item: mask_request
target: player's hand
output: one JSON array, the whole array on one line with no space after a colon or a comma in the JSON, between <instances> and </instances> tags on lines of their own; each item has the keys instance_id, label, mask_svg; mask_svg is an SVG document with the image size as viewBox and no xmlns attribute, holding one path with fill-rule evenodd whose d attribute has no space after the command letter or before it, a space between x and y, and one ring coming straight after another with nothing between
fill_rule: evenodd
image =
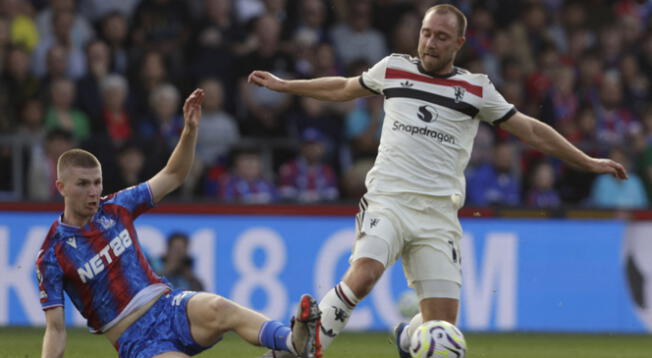
<instances>
[{"instance_id":1,"label":"player's hand","mask_svg":"<svg viewBox=\"0 0 652 358\"><path fill-rule=\"evenodd\" d=\"M592 161L590 169L593 172L603 174L610 174L619 179L628 179L627 171L621 164L610 159L600 159L592 158Z\"/></svg>"},{"instance_id":2,"label":"player's hand","mask_svg":"<svg viewBox=\"0 0 652 358\"><path fill-rule=\"evenodd\" d=\"M202 112L201 107L202 102L204 95L203 89L196 89L189 95L184 104L183 110L185 125L188 129L194 130L198 127Z\"/></svg>"},{"instance_id":3,"label":"player's hand","mask_svg":"<svg viewBox=\"0 0 652 358\"><path fill-rule=\"evenodd\" d=\"M285 84L286 81L266 71L253 71L248 77L248 82L263 87L267 88L271 90L284 92Z\"/></svg>"}]
</instances>

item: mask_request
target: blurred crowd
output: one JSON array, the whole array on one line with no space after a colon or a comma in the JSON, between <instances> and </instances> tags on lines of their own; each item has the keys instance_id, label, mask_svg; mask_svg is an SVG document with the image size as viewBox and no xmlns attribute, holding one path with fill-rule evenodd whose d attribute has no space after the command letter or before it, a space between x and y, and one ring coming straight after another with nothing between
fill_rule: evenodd
<instances>
[{"instance_id":1,"label":"blurred crowd","mask_svg":"<svg viewBox=\"0 0 652 358\"><path fill-rule=\"evenodd\" d=\"M375 157L383 118L382 97L376 96L345 103L329 103L277 93L245 83L248 74L255 69L267 70L285 78L357 75L391 52L415 54L422 15L435 1L403 0L30 0L0 0L0 191L7 200L59 200L54 185L56 157L65 150L79 145L97 155L104 166L105 194L149 178L165 164L182 128L181 102L194 87L204 88L205 96L195 164L188 182L175 194L178 199L239 203L307 202L356 201L364 192L364 177ZM504 96L519 110L550 124L586 153L618 159L631 171L627 182L580 172L526 147L502 130L482 124L467 174L467 206L508 206L550 208L569 206L644 208L652 198L652 32L650 25L652 3L627 0L459 1L451 1L469 18L468 38L456 64L473 72L487 73ZM21 192L10 194L21 179Z\"/></svg>"}]
</instances>

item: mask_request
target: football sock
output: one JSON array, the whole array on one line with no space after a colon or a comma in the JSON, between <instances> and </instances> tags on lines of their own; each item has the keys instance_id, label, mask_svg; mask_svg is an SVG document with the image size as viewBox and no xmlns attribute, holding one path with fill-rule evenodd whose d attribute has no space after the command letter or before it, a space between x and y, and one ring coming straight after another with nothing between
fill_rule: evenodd
<instances>
[{"instance_id":1,"label":"football sock","mask_svg":"<svg viewBox=\"0 0 652 358\"><path fill-rule=\"evenodd\" d=\"M354 308L360 300L355 295L352 291L344 282L340 282L324 296L319 305L320 310L322 311L321 322L320 342L322 346L322 351L328 347L334 339L344 328Z\"/></svg>"},{"instance_id":2,"label":"football sock","mask_svg":"<svg viewBox=\"0 0 652 358\"><path fill-rule=\"evenodd\" d=\"M417 313L411 320L408 326L406 326L401 335L399 344L401 349L406 352L409 352L410 342L412 335L419 326L423 323L423 319L421 313Z\"/></svg>"},{"instance_id":3,"label":"football sock","mask_svg":"<svg viewBox=\"0 0 652 358\"><path fill-rule=\"evenodd\" d=\"M275 320L270 320L263 323L259 333L259 342L266 347L275 350L281 350L290 352L296 355L291 339L291 329L280 322Z\"/></svg>"}]
</instances>

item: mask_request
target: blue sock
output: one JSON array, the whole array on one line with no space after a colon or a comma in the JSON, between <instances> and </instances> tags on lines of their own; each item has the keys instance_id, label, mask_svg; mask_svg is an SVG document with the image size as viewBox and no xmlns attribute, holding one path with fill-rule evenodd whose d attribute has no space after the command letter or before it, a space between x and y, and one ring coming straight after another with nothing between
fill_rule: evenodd
<instances>
[{"instance_id":1,"label":"blue sock","mask_svg":"<svg viewBox=\"0 0 652 358\"><path fill-rule=\"evenodd\" d=\"M259 333L259 342L264 346L271 349L276 350L281 350L291 352L287 344L287 338L291 332L291 329L280 322L275 320L265 321L262 326Z\"/></svg>"}]
</instances>

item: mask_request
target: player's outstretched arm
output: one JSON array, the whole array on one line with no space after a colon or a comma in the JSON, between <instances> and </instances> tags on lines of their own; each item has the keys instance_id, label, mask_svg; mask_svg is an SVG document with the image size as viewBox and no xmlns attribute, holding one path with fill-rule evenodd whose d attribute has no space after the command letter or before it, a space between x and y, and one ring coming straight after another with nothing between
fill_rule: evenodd
<instances>
[{"instance_id":1,"label":"player's outstretched arm","mask_svg":"<svg viewBox=\"0 0 652 358\"><path fill-rule=\"evenodd\" d=\"M306 80L288 80L282 79L266 71L253 71L248 78L248 82L272 90L296 95L313 97L320 100L331 101L348 101L356 98L373 95L374 93L368 90L361 85L359 81L359 77L323 77Z\"/></svg>"},{"instance_id":2,"label":"player's outstretched arm","mask_svg":"<svg viewBox=\"0 0 652 358\"><path fill-rule=\"evenodd\" d=\"M201 118L201 104L203 99L204 93L202 89L195 89L186 100L183 107L184 125L180 138L165 167L153 177L149 181L154 203L158 202L164 197L182 184L191 169L194 158L199 122Z\"/></svg>"},{"instance_id":3,"label":"player's outstretched arm","mask_svg":"<svg viewBox=\"0 0 652 358\"><path fill-rule=\"evenodd\" d=\"M518 112L508 120L500 124L501 128L517 136L523 141L546 154L556 157L579 169L602 174L611 174L615 177L621 179L627 179L627 173L625 169L621 164L609 159L595 158L589 156L576 147L550 126L540 121Z\"/></svg>"},{"instance_id":4,"label":"player's outstretched arm","mask_svg":"<svg viewBox=\"0 0 652 358\"><path fill-rule=\"evenodd\" d=\"M41 358L56 358L63 357L66 343L66 334L64 312L63 306L45 310L46 326L43 341Z\"/></svg>"}]
</instances>

